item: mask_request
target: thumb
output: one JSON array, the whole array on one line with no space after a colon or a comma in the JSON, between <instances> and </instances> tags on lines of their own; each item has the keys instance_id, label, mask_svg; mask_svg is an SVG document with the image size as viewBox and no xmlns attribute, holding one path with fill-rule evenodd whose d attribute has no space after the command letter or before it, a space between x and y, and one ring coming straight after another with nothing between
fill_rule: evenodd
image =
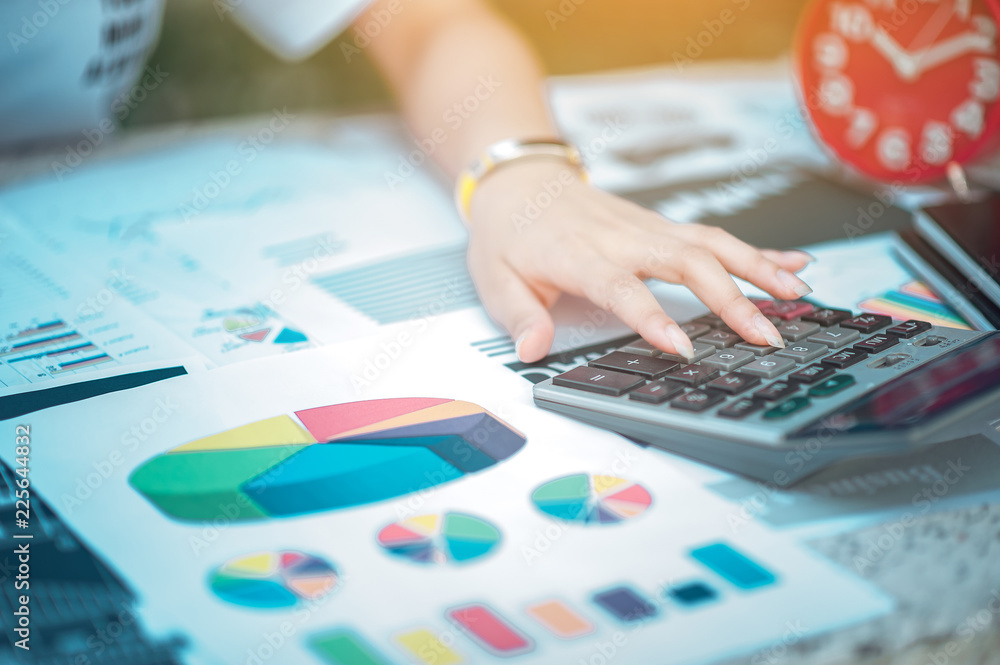
<instances>
[{"instance_id":1,"label":"thumb","mask_svg":"<svg viewBox=\"0 0 1000 665\"><path fill-rule=\"evenodd\" d=\"M518 358L523 362L535 362L548 355L554 336L554 324L547 308L541 297L525 283L523 279L508 266L498 262L486 266L470 262L470 271L476 284L481 299L489 314L515 339ZM551 298L553 302L559 293L554 293Z\"/></svg>"}]
</instances>

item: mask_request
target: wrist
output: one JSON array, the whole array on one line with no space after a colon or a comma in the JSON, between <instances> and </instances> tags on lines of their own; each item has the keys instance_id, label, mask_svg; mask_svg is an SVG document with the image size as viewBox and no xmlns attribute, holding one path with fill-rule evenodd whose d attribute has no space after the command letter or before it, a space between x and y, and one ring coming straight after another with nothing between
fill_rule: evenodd
<instances>
[{"instance_id":1,"label":"wrist","mask_svg":"<svg viewBox=\"0 0 1000 665\"><path fill-rule=\"evenodd\" d=\"M512 214L526 208L530 213L532 207L545 210L555 200L568 191L588 187L581 171L561 157L554 156L540 156L508 164L492 173L479 184L470 201L468 224L474 227L479 221L491 218L498 214Z\"/></svg>"}]
</instances>

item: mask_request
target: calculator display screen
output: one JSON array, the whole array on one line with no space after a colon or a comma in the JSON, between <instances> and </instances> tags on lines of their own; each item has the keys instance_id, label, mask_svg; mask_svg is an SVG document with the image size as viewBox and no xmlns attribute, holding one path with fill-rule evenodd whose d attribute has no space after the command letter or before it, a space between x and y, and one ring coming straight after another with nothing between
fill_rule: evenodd
<instances>
[{"instance_id":1,"label":"calculator display screen","mask_svg":"<svg viewBox=\"0 0 1000 665\"><path fill-rule=\"evenodd\" d=\"M960 403L992 389L1000 390L1000 332L993 332L952 352L943 355L874 390L851 403L800 430L796 436L808 435L823 430L838 429L844 431L856 431L906 428L935 416Z\"/></svg>"}]
</instances>

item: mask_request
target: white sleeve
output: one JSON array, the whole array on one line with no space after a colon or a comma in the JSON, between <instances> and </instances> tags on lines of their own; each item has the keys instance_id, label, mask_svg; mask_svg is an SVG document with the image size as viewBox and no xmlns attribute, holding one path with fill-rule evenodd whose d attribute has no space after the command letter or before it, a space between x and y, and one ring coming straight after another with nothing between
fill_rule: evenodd
<instances>
[{"instance_id":1,"label":"white sleeve","mask_svg":"<svg viewBox=\"0 0 1000 665\"><path fill-rule=\"evenodd\" d=\"M241 0L227 3L227 9L231 10L233 18L257 41L276 55L286 60L299 60L307 58L323 47L333 38L345 29L373 0Z\"/></svg>"}]
</instances>

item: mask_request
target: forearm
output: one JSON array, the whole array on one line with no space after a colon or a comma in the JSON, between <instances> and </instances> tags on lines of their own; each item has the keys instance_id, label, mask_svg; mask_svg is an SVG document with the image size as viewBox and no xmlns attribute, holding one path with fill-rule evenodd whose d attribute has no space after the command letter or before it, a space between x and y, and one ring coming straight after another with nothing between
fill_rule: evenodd
<instances>
[{"instance_id":1,"label":"forearm","mask_svg":"<svg viewBox=\"0 0 1000 665\"><path fill-rule=\"evenodd\" d=\"M555 134L545 101L543 73L533 50L516 31L481 0L404 0L403 8L370 47L370 53L397 96L411 130L417 138L434 142L434 158L450 176L454 177L491 144L506 138L548 137ZM384 8L385 2L377 2L370 12Z\"/></svg>"}]
</instances>

